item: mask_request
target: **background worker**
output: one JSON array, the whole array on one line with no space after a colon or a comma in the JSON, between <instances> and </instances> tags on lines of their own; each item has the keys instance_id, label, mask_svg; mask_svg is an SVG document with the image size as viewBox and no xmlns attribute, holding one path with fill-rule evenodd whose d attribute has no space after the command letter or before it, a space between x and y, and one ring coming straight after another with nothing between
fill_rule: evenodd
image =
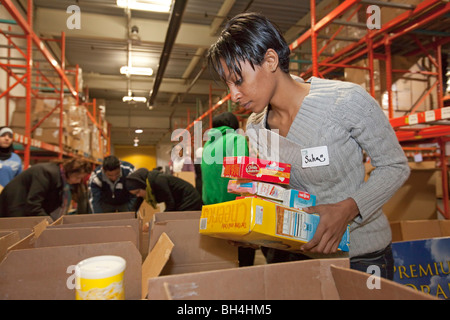
<instances>
[{"instance_id":1,"label":"background worker","mask_svg":"<svg viewBox=\"0 0 450 320\"><path fill-rule=\"evenodd\" d=\"M239 126L239 122L236 116L230 112L225 112L213 117L212 122L212 128L207 132L209 139L204 145L201 165L202 175L202 198L205 205L213 204L235 200L238 194L227 193L227 188L230 178L225 178L221 177L224 157L241 156L248 156L249 154L246 137L238 133ZM238 246L239 263L239 267L250 266L254 264L255 250L254 248Z\"/></svg>"},{"instance_id":2,"label":"background worker","mask_svg":"<svg viewBox=\"0 0 450 320\"><path fill-rule=\"evenodd\" d=\"M87 161L76 158L72 158L61 162L52 162L36 164L25 170L9 182L5 187L0 195L0 217L7 217L34 216L50 216L55 220L66 213L70 207L72 197L74 196L71 187L81 183L84 178L91 172L91 164Z\"/></svg>"},{"instance_id":3,"label":"background worker","mask_svg":"<svg viewBox=\"0 0 450 320\"><path fill-rule=\"evenodd\" d=\"M129 193L126 187L126 177L134 171L134 166L130 163L125 161L121 161L115 156L111 155L104 158L102 165L97 167L92 173L88 182L89 202L91 213L127 212L135 210L136 197Z\"/></svg>"},{"instance_id":4,"label":"background worker","mask_svg":"<svg viewBox=\"0 0 450 320\"><path fill-rule=\"evenodd\" d=\"M141 197L156 209L157 203L165 202L165 211L191 211L201 210L202 206L201 198L194 186L182 179L174 176L162 173L157 170L150 171L145 168L141 168L130 174L126 179L126 186L130 193L138 197Z\"/></svg>"},{"instance_id":5,"label":"background worker","mask_svg":"<svg viewBox=\"0 0 450 320\"><path fill-rule=\"evenodd\" d=\"M13 132L11 128L4 126L0 128L0 186L4 187L16 176L22 172L22 161L20 157L14 152L13 143Z\"/></svg>"}]
</instances>

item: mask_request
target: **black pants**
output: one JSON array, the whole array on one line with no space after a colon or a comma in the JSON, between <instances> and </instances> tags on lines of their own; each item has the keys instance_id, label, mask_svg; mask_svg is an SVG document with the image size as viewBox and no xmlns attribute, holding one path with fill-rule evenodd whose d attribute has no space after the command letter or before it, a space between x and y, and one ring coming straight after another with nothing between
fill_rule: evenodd
<instances>
[{"instance_id":1,"label":"black pants","mask_svg":"<svg viewBox=\"0 0 450 320\"><path fill-rule=\"evenodd\" d=\"M350 265L351 269L357 270L371 274L375 273L381 277L386 279L393 280L394 276L394 261L392 251L392 247L390 243L387 247L379 251L351 258L350 261Z\"/></svg>"},{"instance_id":2,"label":"black pants","mask_svg":"<svg viewBox=\"0 0 450 320\"><path fill-rule=\"evenodd\" d=\"M394 262L391 244L390 244L384 249L372 253L350 258L350 268L356 270L371 274L375 273L381 277L386 279L393 280L394 274ZM313 259L305 255L271 248L261 247L262 252L266 258L267 263L275 263L293 261L297 261Z\"/></svg>"}]
</instances>

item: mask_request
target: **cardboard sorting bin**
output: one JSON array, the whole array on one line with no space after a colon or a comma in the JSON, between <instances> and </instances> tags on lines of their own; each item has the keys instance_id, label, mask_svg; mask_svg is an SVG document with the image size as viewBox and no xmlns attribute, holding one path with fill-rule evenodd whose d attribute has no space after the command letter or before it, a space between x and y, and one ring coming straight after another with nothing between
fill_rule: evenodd
<instances>
[{"instance_id":1,"label":"cardboard sorting bin","mask_svg":"<svg viewBox=\"0 0 450 320\"><path fill-rule=\"evenodd\" d=\"M74 268L77 263L87 258L100 255L117 255L123 257L127 263L124 277L125 285L125 299L142 299L142 275L149 277L158 276L170 253L171 247L161 258L153 253L154 262L148 261L142 262L142 257L138 249L140 231L139 226L140 222L137 218L130 219L135 213L115 213L111 214L101 214L65 216L55 222L38 233L33 232L28 236L8 247L4 260L0 260L0 299L35 299L54 300L58 299L69 300L75 299L74 278Z\"/></svg>"},{"instance_id":2,"label":"cardboard sorting bin","mask_svg":"<svg viewBox=\"0 0 450 320\"><path fill-rule=\"evenodd\" d=\"M198 227L200 215L200 211L194 211L190 212L172 212L156 213L150 225L150 238L149 249L153 249L154 245L162 233L166 233L174 244L174 247L169 260L161 273L163 275L175 274L219 269L234 268L238 266L238 261L237 248L232 246L225 240L204 236L199 234Z\"/></svg>"},{"instance_id":3,"label":"cardboard sorting bin","mask_svg":"<svg viewBox=\"0 0 450 320\"><path fill-rule=\"evenodd\" d=\"M148 300L155 300L308 300L337 300L341 299L350 300L407 299L434 299L429 296L402 286L388 280L378 278L380 284L379 289L371 289L367 285L370 275L365 273L349 269L349 260L345 258L337 259L318 259L256 266L241 268L165 276L148 279Z\"/></svg>"},{"instance_id":4,"label":"cardboard sorting bin","mask_svg":"<svg viewBox=\"0 0 450 320\"><path fill-rule=\"evenodd\" d=\"M53 221L50 216L45 217L43 216L31 216L27 217L4 217L0 218L0 231L17 231L21 239L22 239L34 232L38 230L43 230L46 226L51 224Z\"/></svg>"},{"instance_id":5,"label":"cardboard sorting bin","mask_svg":"<svg viewBox=\"0 0 450 320\"><path fill-rule=\"evenodd\" d=\"M29 249L10 250L0 265L0 299L17 300L75 300L75 287L74 268L77 263L87 258L100 255L115 255L123 257L127 263L124 278L126 299L139 299L141 290L141 267L142 259L135 245L130 241L124 242L94 243L87 244L59 246L55 243L47 247L36 247Z\"/></svg>"},{"instance_id":6,"label":"cardboard sorting bin","mask_svg":"<svg viewBox=\"0 0 450 320\"><path fill-rule=\"evenodd\" d=\"M450 220L411 220L409 221L399 221L391 223L391 227L393 238L392 248L393 252L395 269L394 272L394 281L405 286L441 299L450 300Z\"/></svg>"},{"instance_id":7,"label":"cardboard sorting bin","mask_svg":"<svg viewBox=\"0 0 450 320\"><path fill-rule=\"evenodd\" d=\"M131 226L134 231L135 240L134 238L133 243L137 244L137 248L140 249L140 234L141 224L140 220L136 218L134 212L119 212L117 213L89 214L75 215L69 215L63 216L57 220L48 227L49 229L64 228L81 228L105 226Z\"/></svg>"}]
</instances>

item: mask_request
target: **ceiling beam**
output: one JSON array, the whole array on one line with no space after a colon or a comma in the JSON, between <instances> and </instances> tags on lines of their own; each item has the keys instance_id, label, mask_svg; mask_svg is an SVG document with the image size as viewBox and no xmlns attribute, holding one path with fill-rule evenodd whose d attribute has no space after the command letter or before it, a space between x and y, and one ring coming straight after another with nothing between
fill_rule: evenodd
<instances>
[{"instance_id":1,"label":"ceiling beam","mask_svg":"<svg viewBox=\"0 0 450 320\"><path fill-rule=\"evenodd\" d=\"M83 78L84 84L88 86L91 89L104 89L120 91L127 91L127 78L119 75L103 75L91 73L84 73ZM159 89L161 92L174 93L183 93L187 91L189 84L185 80L169 78L164 78ZM145 91L148 93L149 89L153 83L154 79L144 79L141 77L136 77L131 79L131 87L133 91ZM198 80L194 86L188 91L192 94L200 94L198 95L208 94L209 90L210 81L206 80Z\"/></svg>"},{"instance_id":2,"label":"ceiling beam","mask_svg":"<svg viewBox=\"0 0 450 320\"><path fill-rule=\"evenodd\" d=\"M80 38L119 41L127 41L128 37L127 24L126 16L120 16L106 15L87 12L83 12L81 7L81 24L80 29L67 29L67 19L71 16L63 10L37 7L35 11L36 18L35 29L36 34L45 34L59 37L63 30L66 34L66 38L75 37ZM217 38L210 35L210 26L182 23L177 37L175 41L175 45L191 47L199 47L208 48ZM139 36L142 43L154 43L163 44L168 26L168 22L163 20L157 20L137 18L131 18L131 25L136 25L139 29Z\"/></svg>"}]
</instances>

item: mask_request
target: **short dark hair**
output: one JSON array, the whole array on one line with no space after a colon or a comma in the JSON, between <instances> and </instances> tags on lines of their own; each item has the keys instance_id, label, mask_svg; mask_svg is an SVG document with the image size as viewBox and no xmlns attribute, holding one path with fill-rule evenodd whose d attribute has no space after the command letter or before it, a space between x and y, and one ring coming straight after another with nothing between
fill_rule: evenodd
<instances>
[{"instance_id":1,"label":"short dark hair","mask_svg":"<svg viewBox=\"0 0 450 320\"><path fill-rule=\"evenodd\" d=\"M239 128L239 122L237 118L233 113L229 112L224 112L213 117L212 122L212 126L213 128L217 128L222 126L226 126L236 130Z\"/></svg>"},{"instance_id":2,"label":"short dark hair","mask_svg":"<svg viewBox=\"0 0 450 320\"><path fill-rule=\"evenodd\" d=\"M290 51L289 47L277 26L260 13L243 13L236 16L230 20L222 31L217 41L209 49L207 58L208 62L224 81L225 79L225 73L219 60L223 59L230 71L237 75L241 76L241 61L248 61L254 70L255 65L261 65L268 49L273 49L278 53L280 69L285 73L289 73L289 65Z\"/></svg>"},{"instance_id":3,"label":"short dark hair","mask_svg":"<svg viewBox=\"0 0 450 320\"><path fill-rule=\"evenodd\" d=\"M104 158L103 162L102 167L105 171L110 171L120 168L120 163L119 159L115 156L111 155Z\"/></svg>"}]
</instances>

